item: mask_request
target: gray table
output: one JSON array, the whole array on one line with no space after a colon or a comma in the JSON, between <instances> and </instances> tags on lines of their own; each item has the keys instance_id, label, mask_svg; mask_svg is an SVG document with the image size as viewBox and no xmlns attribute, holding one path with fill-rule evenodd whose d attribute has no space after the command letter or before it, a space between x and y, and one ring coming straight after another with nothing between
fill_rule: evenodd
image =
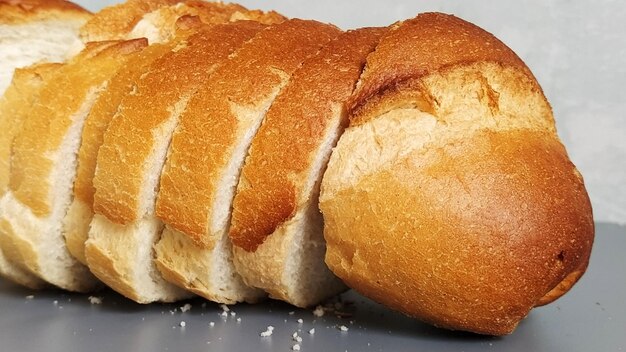
<instances>
[{"instance_id":1,"label":"gray table","mask_svg":"<svg viewBox=\"0 0 626 352\"><path fill-rule=\"evenodd\" d=\"M599 223L589 271L570 293L551 305L534 310L512 335L500 339L437 329L392 312L350 291L339 298L344 302L343 313L350 313L350 317L340 317L330 312L318 318L309 310L296 309L280 302L270 301L256 305L241 304L230 308L236 315L221 316L222 310L220 306L197 299L175 304L137 305L107 290L95 295L102 298L102 304L90 304L88 296L55 291L33 292L0 280L0 352L23 351L276 351L291 351L295 342L291 334L299 331L301 351L576 351L626 351L626 227ZM275 327L272 337L259 337L269 324ZM187 302L192 308L185 312L180 309ZM343 324L349 331L339 330ZM315 327L314 335L307 332Z\"/></svg>"}]
</instances>

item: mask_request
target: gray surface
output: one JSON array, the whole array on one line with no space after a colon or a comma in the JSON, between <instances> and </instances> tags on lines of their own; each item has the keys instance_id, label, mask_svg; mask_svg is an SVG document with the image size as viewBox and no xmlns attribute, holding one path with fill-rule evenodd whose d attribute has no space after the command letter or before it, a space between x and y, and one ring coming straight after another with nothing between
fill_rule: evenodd
<instances>
[{"instance_id":1,"label":"gray surface","mask_svg":"<svg viewBox=\"0 0 626 352\"><path fill-rule=\"evenodd\" d=\"M217 305L197 299L186 302L193 305L188 312L182 314L179 308L185 303L139 306L109 291L96 294L104 299L101 305L90 305L88 296L51 291L33 292L0 281L0 352L19 351L237 351L291 351L293 332L301 330L301 351L570 351L626 351L626 263L626 228L599 223L590 267L586 275L568 295L546 307L535 309L511 336L500 338L486 337L437 329L394 313L352 292L342 295L343 301L350 302L343 311L353 313L350 318L339 318L330 312L318 319L308 310L300 310L279 302L271 301L256 305L241 304L231 307L237 316L220 317L222 309ZM271 337L263 338L258 335L269 325L276 327ZM346 333L336 328L341 324L349 327ZM310 328L316 328L314 336L307 333ZM182 320L187 324L184 328L179 327ZM216 326L209 327L212 320Z\"/></svg>"}]
</instances>

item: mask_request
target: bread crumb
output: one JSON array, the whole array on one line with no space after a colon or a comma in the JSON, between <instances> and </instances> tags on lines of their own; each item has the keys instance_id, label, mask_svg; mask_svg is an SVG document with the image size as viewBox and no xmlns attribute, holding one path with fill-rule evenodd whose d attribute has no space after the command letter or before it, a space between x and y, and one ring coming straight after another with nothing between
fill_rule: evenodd
<instances>
[{"instance_id":1,"label":"bread crumb","mask_svg":"<svg viewBox=\"0 0 626 352\"><path fill-rule=\"evenodd\" d=\"M29 295L24 298L28 300L33 300L34 299L34 295Z\"/></svg>"},{"instance_id":2,"label":"bread crumb","mask_svg":"<svg viewBox=\"0 0 626 352\"><path fill-rule=\"evenodd\" d=\"M228 313L226 311L222 311L222 313L220 313L221 316L226 318L227 316L228 318Z\"/></svg>"},{"instance_id":3,"label":"bread crumb","mask_svg":"<svg viewBox=\"0 0 626 352\"><path fill-rule=\"evenodd\" d=\"M224 304L221 304L220 306L224 312L229 312L230 310L228 306Z\"/></svg>"},{"instance_id":4,"label":"bread crumb","mask_svg":"<svg viewBox=\"0 0 626 352\"><path fill-rule=\"evenodd\" d=\"M214 327L215 325L215 324L212 320L209 324L210 327Z\"/></svg>"},{"instance_id":5,"label":"bread crumb","mask_svg":"<svg viewBox=\"0 0 626 352\"><path fill-rule=\"evenodd\" d=\"M315 328L312 328L307 332L311 335L315 334Z\"/></svg>"},{"instance_id":6,"label":"bread crumb","mask_svg":"<svg viewBox=\"0 0 626 352\"><path fill-rule=\"evenodd\" d=\"M102 304L102 299L101 297L89 296L88 299L90 303L90 304L94 305L98 305Z\"/></svg>"},{"instance_id":7,"label":"bread crumb","mask_svg":"<svg viewBox=\"0 0 626 352\"><path fill-rule=\"evenodd\" d=\"M192 307L192 305L188 303L184 305L185 306L180 307L181 312L184 313L189 311Z\"/></svg>"},{"instance_id":8,"label":"bread crumb","mask_svg":"<svg viewBox=\"0 0 626 352\"><path fill-rule=\"evenodd\" d=\"M318 305L313 312L313 315L317 317L321 317L324 316L325 312L323 307L320 305Z\"/></svg>"},{"instance_id":9,"label":"bread crumb","mask_svg":"<svg viewBox=\"0 0 626 352\"><path fill-rule=\"evenodd\" d=\"M298 324L302 324L303 323L303 319L299 319L297 320Z\"/></svg>"},{"instance_id":10,"label":"bread crumb","mask_svg":"<svg viewBox=\"0 0 626 352\"><path fill-rule=\"evenodd\" d=\"M183 328L186 327L186 322L185 321L181 321L179 325L181 325L179 326Z\"/></svg>"},{"instance_id":11,"label":"bread crumb","mask_svg":"<svg viewBox=\"0 0 626 352\"><path fill-rule=\"evenodd\" d=\"M58 300L54 300L53 303L54 305L58 305Z\"/></svg>"},{"instance_id":12,"label":"bread crumb","mask_svg":"<svg viewBox=\"0 0 626 352\"><path fill-rule=\"evenodd\" d=\"M234 312L230 312L230 315L234 317L235 315L236 317L236 312L232 311Z\"/></svg>"},{"instance_id":13,"label":"bread crumb","mask_svg":"<svg viewBox=\"0 0 626 352\"><path fill-rule=\"evenodd\" d=\"M241 318L238 317L236 320L239 324L241 322Z\"/></svg>"},{"instance_id":14,"label":"bread crumb","mask_svg":"<svg viewBox=\"0 0 626 352\"><path fill-rule=\"evenodd\" d=\"M295 313L295 311L291 311L287 314L292 315L296 314Z\"/></svg>"},{"instance_id":15,"label":"bread crumb","mask_svg":"<svg viewBox=\"0 0 626 352\"><path fill-rule=\"evenodd\" d=\"M342 325L338 327L340 331L345 332L346 332L350 329L344 325Z\"/></svg>"},{"instance_id":16,"label":"bread crumb","mask_svg":"<svg viewBox=\"0 0 626 352\"><path fill-rule=\"evenodd\" d=\"M292 346L292 350L295 351L300 351L300 346L299 344L295 344Z\"/></svg>"},{"instance_id":17,"label":"bread crumb","mask_svg":"<svg viewBox=\"0 0 626 352\"><path fill-rule=\"evenodd\" d=\"M270 325L271 326L268 326L266 330L260 333L260 336L263 337L268 337L272 335L273 333L274 327Z\"/></svg>"}]
</instances>

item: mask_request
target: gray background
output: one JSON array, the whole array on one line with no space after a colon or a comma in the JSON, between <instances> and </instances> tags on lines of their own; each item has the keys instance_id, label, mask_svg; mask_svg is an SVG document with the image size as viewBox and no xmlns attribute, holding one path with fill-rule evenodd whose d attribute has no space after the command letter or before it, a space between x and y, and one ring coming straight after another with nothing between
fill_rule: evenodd
<instances>
[{"instance_id":1,"label":"gray background","mask_svg":"<svg viewBox=\"0 0 626 352\"><path fill-rule=\"evenodd\" d=\"M399 0L393 1L367 0L319 0L315 1L297 0L268 0L264 1L240 0L241 4L250 8L274 9L290 17L310 18L333 23L345 29L366 26L384 26L426 11L440 11L454 14L475 23L493 33L513 49L526 62L537 77L554 109L559 134L566 145L571 158L583 174L592 200L596 220L626 224L626 4L617 0L579 1L565 0L544 1L536 0L500 1L496 0L432 1ZM78 0L76 2L94 11L119 0Z\"/></svg>"}]
</instances>

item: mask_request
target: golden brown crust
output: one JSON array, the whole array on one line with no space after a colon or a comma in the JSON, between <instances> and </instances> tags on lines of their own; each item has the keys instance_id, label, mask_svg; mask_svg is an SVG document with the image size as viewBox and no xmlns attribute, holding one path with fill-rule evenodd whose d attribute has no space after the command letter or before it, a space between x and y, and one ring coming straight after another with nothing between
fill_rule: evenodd
<instances>
[{"instance_id":1,"label":"golden brown crust","mask_svg":"<svg viewBox=\"0 0 626 352\"><path fill-rule=\"evenodd\" d=\"M78 156L78 164L77 173L74 185L74 196L92 210L95 190L93 186L93 178L95 174L98 151L103 142L105 132L111 120L117 111L122 99L131 91L133 86L148 69L153 62L163 55L171 50L171 46L163 44L154 44L133 55L129 60L110 81L106 89L98 98L88 116L83 129L80 148Z\"/></svg>"},{"instance_id":2,"label":"golden brown crust","mask_svg":"<svg viewBox=\"0 0 626 352\"><path fill-rule=\"evenodd\" d=\"M325 218L326 261L330 268L352 288L392 308L442 327L498 335L509 334L534 306L544 304L567 292L587 267L594 235L592 210L581 176L570 161L556 134L551 110L537 82L523 63L507 48L487 33L453 17L437 14L426 14L400 24L383 39L375 52L370 56L358 89L351 101L352 122L336 148L323 181L320 206Z\"/></svg>"},{"instance_id":3,"label":"golden brown crust","mask_svg":"<svg viewBox=\"0 0 626 352\"><path fill-rule=\"evenodd\" d=\"M296 210L309 199L310 194L304 194L308 178L308 174L329 126L337 123L334 111L341 110L344 103L351 94L360 75L367 56L376 46L381 36L387 30L383 28L371 28L347 32L329 43L315 56L305 62L274 102L253 141L248 154L234 201L230 235L234 245L249 251L255 251L276 228L294 215ZM342 125L347 125L347 121L343 121Z\"/></svg>"},{"instance_id":4,"label":"golden brown crust","mask_svg":"<svg viewBox=\"0 0 626 352\"><path fill-rule=\"evenodd\" d=\"M10 171L10 157L11 147L14 136L18 133L32 106L37 100L42 84L63 64L51 63L38 64L25 68L19 68L15 70L12 82L8 89L0 99L0 130L4 132L0 134L0 197L4 194L8 187Z\"/></svg>"},{"instance_id":5,"label":"golden brown crust","mask_svg":"<svg viewBox=\"0 0 626 352\"><path fill-rule=\"evenodd\" d=\"M91 13L79 6L71 2L62 0L0 0L0 24L17 24L29 22L56 19L61 20L73 18L86 20L91 17Z\"/></svg>"},{"instance_id":6,"label":"golden brown crust","mask_svg":"<svg viewBox=\"0 0 626 352\"><path fill-rule=\"evenodd\" d=\"M129 0L123 3L104 8L93 16L80 30L80 38L85 42L118 39L124 39L144 14L158 9L165 6L174 5L184 0Z\"/></svg>"},{"instance_id":7,"label":"golden brown crust","mask_svg":"<svg viewBox=\"0 0 626 352\"><path fill-rule=\"evenodd\" d=\"M154 62L150 69L137 84L133 93L124 98L118 112L111 122L105 134L104 142L98 154L98 170L93 182L96 190L94 201L94 210L117 224L126 224L136 220L145 214L139 214L139 203L146 172L144 165L150 156L157 139L169 138L159 135L158 129L170 116L170 110L182 99L192 94L198 87L206 82L210 74L225 61L233 51L264 27L260 23L240 21L235 23L217 25L200 30L183 40L171 51Z\"/></svg>"},{"instance_id":8,"label":"golden brown crust","mask_svg":"<svg viewBox=\"0 0 626 352\"><path fill-rule=\"evenodd\" d=\"M313 21L291 20L269 27L247 43L213 75L210 82L192 98L173 137L170 154L161 179L161 187L157 204L157 216L173 228L188 235L197 243L208 245L215 240L207 234L211 205L217 190L216 182L224 170L233 149L239 123L236 115L232 110L233 106L255 108L257 104L283 84L285 77L289 77L306 58L316 53L322 45L338 35L339 31L336 27Z\"/></svg>"},{"instance_id":9,"label":"golden brown crust","mask_svg":"<svg viewBox=\"0 0 626 352\"><path fill-rule=\"evenodd\" d=\"M504 133L481 132L461 142L418 152L398 160L386 169L364 178L352 189L346 189L322 206L327 222L326 238L328 243L327 263L349 286L385 305L439 326L496 335L508 334L543 296L588 259L593 239L593 223L590 204L582 181L574 171L563 147L551 134L521 130ZM386 236L392 228L397 236Z\"/></svg>"},{"instance_id":10,"label":"golden brown crust","mask_svg":"<svg viewBox=\"0 0 626 352\"><path fill-rule=\"evenodd\" d=\"M54 153L59 148L72 122L72 116L79 108L90 90L106 82L126 60L129 54L146 46L147 42L143 39L132 40L132 41L93 43L66 65L60 68L42 87L39 98L47 104L37 104L30 110L28 118L14 140L10 180L9 185L16 198L31 209L38 216L48 215L51 209L49 178L53 165L47 154Z\"/></svg>"},{"instance_id":11,"label":"golden brown crust","mask_svg":"<svg viewBox=\"0 0 626 352\"><path fill-rule=\"evenodd\" d=\"M381 100L386 100L395 95L401 96L405 93L418 94L419 87L415 87L414 81L445 68L451 68L457 65L466 65L476 62L495 62L505 66L516 67L533 77L526 66L513 51L492 35L484 30L455 16L438 13L423 13L412 19L401 22L393 26L372 55L368 58L366 70L361 78L362 82L347 104L352 124L364 123L362 116L380 115L383 111L371 111L382 106L390 108L389 104L380 104ZM430 105L437 103L430 101Z\"/></svg>"}]
</instances>

